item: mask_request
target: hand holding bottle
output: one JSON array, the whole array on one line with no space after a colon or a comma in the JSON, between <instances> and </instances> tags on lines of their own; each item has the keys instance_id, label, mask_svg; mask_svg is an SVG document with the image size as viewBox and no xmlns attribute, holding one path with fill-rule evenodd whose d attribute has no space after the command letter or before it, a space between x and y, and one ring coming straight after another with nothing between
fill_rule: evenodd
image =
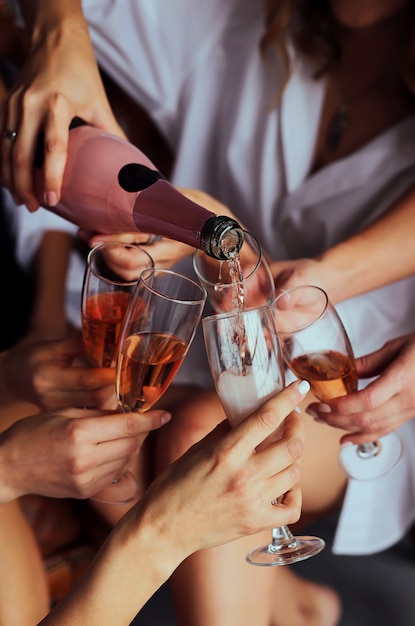
<instances>
[{"instance_id":1,"label":"hand holding bottle","mask_svg":"<svg viewBox=\"0 0 415 626\"><path fill-rule=\"evenodd\" d=\"M84 19L80 2L75 0L68 12L67 3L60 2L34 7L24 13L31 38L31 51L1 111L0 127L17 133L14 142L4 137L1 144L0 177L2 182L12 193L16 202L26 204L32 212L40 206L34 190L32 166L36 143L40 132L44 130L47 147L44 172L44 196L40 204L56 205L60 197L62 180L67 154L68 130L71 120L77 115L88 123L123 137L123 132L112 114L98 70L87 26ZM37 27L33 29L35 13Z\"/></svg>"},{"instance_id":2,"label":"hand holding bottle","mask_svg":"<svg viewBox=\"0 0 415 626\"><path fill-rule=\"evenodd\" d=\"M83 229L92 231L99 227L100 232L113 234L135 230L170 238L203 250L208 255L218 259L234 258L240 251L244 239L243 230L237 221L228 215L219 215L188 198L167 181L143 152L126 140L87 124L79 118L74 118L71 123L68 144L68 156L64 171L60 201L55 205L46 205L48 209ZM41 135L38 141L34 164L34 176L35 188L38 198L44 197L44 173L45 143Z\"/></svg>"}]
</instances>

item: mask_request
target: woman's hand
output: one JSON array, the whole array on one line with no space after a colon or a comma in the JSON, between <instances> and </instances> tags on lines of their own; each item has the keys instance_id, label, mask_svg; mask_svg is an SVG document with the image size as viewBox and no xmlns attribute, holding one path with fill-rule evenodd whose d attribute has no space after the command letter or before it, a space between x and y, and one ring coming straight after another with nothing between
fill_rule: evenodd
<instances>
[{"instance_id":1,"label":"woman's hand","mask_svg":"<svg viewBox=\"0 0 415 626\"><path fill-rule=\"evenodd\" d=\"M324 403L313 403L306 409L312 416L331 425L350 431L351 435L345 435L340 443L352 442L356 444L369 442L394 431L405 422L415 417L415 389L414 385L415 369L415 332L389 341L380 349L372 353L356 359L357 371L360 378L378 377L364 389Z\"/></svg>"},{"instance_id":2,"label":"woman's hand","mask_svg":"<svg viewBox=\"0 0 415 626\"><path fill-rule=\"evenodd\" d=\"M41 624L63 623L70 624L82 613L83 622L108 623L108 589L113 589L123 575L123 582L111 599L111 615L117 615L119 623L130 623L137 611L169 577L182 560L195 551L225 543L242 536L298 520L301 510L301 494L297 485L300 476L299 463L303 449L303 424L301 416L293 410L301 401L309 388L308 384L293 383L232 430L226 420L200 442L191 448L152 483L138 503L124 515L77 586L75 593L63 600ZM280 427L281 440L270 442L270 436ZM269 446L259 448L266 439ZM281 503L276 500L284 494ZM139 576L145 570L146 576Z\"/></svg>"},{"instance_id":3,"label":"woman's hand","mask_svg":"<svg viewBox=\"0 0 415 626\"><path fill-rule=\"evenodd\" d=\"M80 332L66 339L53 341L22 341L0 355L0 392L3 402L18 400L30 402L46 410L50 410L65 406L111 408L115 407L115 373L113 368L92 368L86 361L85 352Z\"/></svg>"},{"instance_id":4,"label":"woman's hand","mask_svg":"<svg viewBox=\"0 0 415 626\"><path fill-rule=\"evenodd\" d=\"M137 515L151 520L152 528L156 534L164 534L160 546L161 552L168 547L178 562L194 551L210 547L270 528L298 521L301 509L301 495L297 484L300 478L299 462L303 451L303 420L299 413L293 410L301 401L309 388L308 382L301 385L297 381L275 396L232 430L227 421L223 422L211 433L194 446L155 480L144 496L141 504L131 515L129 524L135 526ZM270 436L279 428L280 439L276 440Z\"/></svg>"},{"instance_id":5,"label":"woman's hand","mask_svg":"<svg viewBox=\"0 0 415 626\"><path fill-rule=\"evenodd\" d=\"M66 408L55 412L42 413L21 419L0 434L0 470L2 478L0 493L0 503L4 503L22 495L34 493L50 497L87 498L97 493L121 474L130 458L138 453L145 438L151 430L158 428L168 421L170 416L162 410L149 411L145 414L106 412L84 409Z\"/></svg>"},{"instance_id":6,"label":"woman's hand","mask_svg":"<svg viewBox=\"0 0 415 626\"><path fill-rule=\"evenodd\" d=\"M124 243L140 245L150 255L154 262L154 266L160 268L169 268L185 258L193 254L194 248L186 244L165 238L156 237L149 233L137 232L129 233L117 233L116 240ZM82 239L86 240L91 248L103 242L114 241L114 234L104 234L96 233L92 234L89 232L80 230L79 234ZM124 270L129 269L129 260L126 255Z\"/></svg>"},{"instance_id":7,"label":"woman's hand","mask_svg":"<svg viewBox=\"0 0 415 626\"><path fill-rule=\"evenodd\" d=\"M338 281L338 277L333 270L317 258L307 258L289 261L277 261L271 262L271 271L274 278L275 290L289 289L297 286L306 285L314 285L320 287L325 290L333 304L338 301L338 297L336 293L335 286Z\"/></svg>"},{"instance_id":8,"label":"woman's hand","mask_svg":"<svg viewBox=\"0 0 415 626\"><path fill-rule=\"evenodd\" d=\"M76 116L93 125L115 134L124 136L111 111L98 70L86 23L79 3L74 3L71 11L65 11L64 2L43 4L43 9L47 15L43 17L41 8L31 28L31 50L21 71L1 110L0 125L1 130L0 169L1 182L11 191L17 204L25 203L32 212L41 204L56 205L60 197L62 178L67 156L68 131L71 120ZM44 132L45 159L44 164L44 193L42 198L36 197L33 185L33 166L36 146L40 132ZM6 129L17 133L14 141L5 135Z\"/></svg>"}]
</instances>

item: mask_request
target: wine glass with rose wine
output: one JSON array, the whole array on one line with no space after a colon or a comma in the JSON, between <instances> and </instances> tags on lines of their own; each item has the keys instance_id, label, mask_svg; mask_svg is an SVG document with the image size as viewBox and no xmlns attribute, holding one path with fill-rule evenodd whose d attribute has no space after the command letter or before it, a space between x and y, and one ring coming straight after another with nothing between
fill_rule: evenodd
<instances>
[{"instance_id":1,"label":"wine glass with rose wine","mask_svg":"<svg viewBox=\"0 0 415 626\"><path fill-rule=\"evenodd\" d=\"M82 332L85 351L92 366L115 368L117 347L123 320L134 288L143 269L154 267L152 257L140 246L113 241L99 244L89 251L84 276L81 305ZM136 500L139 490L138 484L132 473L127 471L94 496L94 500L105 502L122 504Z\"/></svg>"},{"instance_id":2,"label":"wine glass with rose wine","mask_svg":"<svg viewBox=\"0 0 415 626\"><path fill-rule=\"evenodd\" d=\"M204 318L202 323L207 356L215 387L229 421L233 426L240 422L268 399L285 386L284 367L272 308L267 305L256 309L218 314ZM245 559L251 564L261 566L274 566L294 563L308 558L319 553L326 544L319 537L305 536L294 537L287 526L273 529L270 543L250 551Z\"/></svg>"},{"instance_id":3,"label":"wine glass with rose wine","mask_svg":"<svg viewBox=\"0 0 415 626\"><path fill-rule=\"evenodd\" d=\"M324 290L314 285L304 285L283 291L275 299L273 306L284 359L291 371L300 378L308 381L315 396L322 402L356 391L358 387L358 379L352 346L341 320ZM347 476L359 480L370 480L388 473L397 463L401 457L403 449L402 442L397 433L391 433L372 442L361 444L346 444L340 447L339 462Z\"/></svg>"},{"instance_id":4,"label":"wine glass with rose wine","mask_svg":"<svg viewBox=\"0 0 415 626\"><path fill-rule=\"evenodd\" d=\"M123 411L138 411L144 413L153 407L167 389L182 363L191 344L201 317L206 300L206 292L199 284L189 278L171 270L154 268L144 270L136 286L124 320L119 343L116 366L116 392L119 405Z\"/></svg>"}]
</instances>

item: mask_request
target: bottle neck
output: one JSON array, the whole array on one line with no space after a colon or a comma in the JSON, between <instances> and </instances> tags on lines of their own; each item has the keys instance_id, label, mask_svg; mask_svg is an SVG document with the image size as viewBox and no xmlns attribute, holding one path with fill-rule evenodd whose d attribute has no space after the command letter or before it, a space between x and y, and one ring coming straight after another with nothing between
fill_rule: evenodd
<instances>
[{"instance_id":1,"label":"bottle neck","mask_svg":"<svg viewBox=\"0 0 415 626\"><path fill-rule=\"evenodd\" d=\"M227 216L214 216L205 223L200 236L201 247L206 254L219 260L229 260L238 256L244 240L244 233L241 227L237 221Z\"/></svg>"}]
</instances>

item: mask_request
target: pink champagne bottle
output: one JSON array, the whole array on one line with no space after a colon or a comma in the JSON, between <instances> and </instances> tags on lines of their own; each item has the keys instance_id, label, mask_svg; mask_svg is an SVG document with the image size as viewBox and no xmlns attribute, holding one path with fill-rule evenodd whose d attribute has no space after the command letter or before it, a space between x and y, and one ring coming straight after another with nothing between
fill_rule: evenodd
<instances>
[{"instance_id":1,"label":"pink champagne bottle","mask_svg":"<svg viewBox=\"0 0 415 626\"><path fill-rule=\"evenodd\" d=\"M170 238L201 249L210 256L220 259L229 259L238 255L244 239L243 231L238 222L227 216L219 216L188 199L164 178L148 158L135 146L123 139L105 132L75 119L69 133L67 162L65 167L60 202L55 206L45 207L80 227L95 232L110 233L140 231ZM35 185L39 199L43 197L41 169L43 161L43 138L40 139L35 162Z\"/></svg>"}]
</instances>

